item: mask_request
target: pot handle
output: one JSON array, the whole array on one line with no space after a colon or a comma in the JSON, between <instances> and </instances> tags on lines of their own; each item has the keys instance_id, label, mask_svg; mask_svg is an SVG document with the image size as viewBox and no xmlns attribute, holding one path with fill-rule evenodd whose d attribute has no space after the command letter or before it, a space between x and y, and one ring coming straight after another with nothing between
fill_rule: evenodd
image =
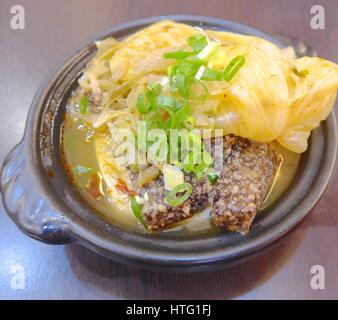
<instances>
[{"instance_id":1,"label":"pot handle","mask_svg":"<svg viewBox=\"0 0 338 320\"><path fill-rule=\"evenodd\" d=\"M9 216L22 231L31 237L46 243L55 244L63 244L72 242L70 228L69 224L63 216L54 209L52 203L47 202L44 193L43 187L37 183L34 170L29 164L24 153L24 143L22 140L8 155L3 164L0 175L0 183L3 202L5 208Z\"/></svg>"}]
</instances>

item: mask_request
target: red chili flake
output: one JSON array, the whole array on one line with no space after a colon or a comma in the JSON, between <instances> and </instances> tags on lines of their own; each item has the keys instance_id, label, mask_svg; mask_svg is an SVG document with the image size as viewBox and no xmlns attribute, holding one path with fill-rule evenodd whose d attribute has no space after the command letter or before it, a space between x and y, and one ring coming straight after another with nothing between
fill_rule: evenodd
<instances>
[{"instance_id":1,"label":"red chili flake","mask_svg":"<svg viewBox=\"0 0 338 320\"><path fill-rule=\"evenodd\" d=\"M135 196L138 194L133 190L128 189L127 185L121 180L119 179L116 185L115 186L117 189L124 193L128 194L130 196Z\"/></svg>"}]
</instances>

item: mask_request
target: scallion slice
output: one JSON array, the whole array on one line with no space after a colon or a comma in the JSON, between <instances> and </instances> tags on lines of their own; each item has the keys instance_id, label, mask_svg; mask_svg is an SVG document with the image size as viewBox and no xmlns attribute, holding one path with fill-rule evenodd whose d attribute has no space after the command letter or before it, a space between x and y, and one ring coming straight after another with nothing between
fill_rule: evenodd
<instances>
[{"instance_id":1,"label":"scallion slice","mask_svg":"<svg viewBox=\"0 0 338 320\"><path fill-rule=\"evenodd\" d=\"M80 100L79 108L80 114L85 115L87 113L88 109L88 97L84 95L83 95Z\"/></svg>"},{"instance_id":2,"label":"scallion slice","mask_svg":"<svg viewBox=\"0 0 338 320\"><path fill-rule=\"evenodd\" d=\"M173 207L174 207L178 206L182 204L188 199L192 192L192 188L191 184L187 183L182 183L170 191L165 199L166 203ZM177 195L180 194L183 193L182 195Z\"/></svg>"},{"instance_id":3,"label":"scallion slice","mask_svg":"<svg viewBox=\"0 0 338 320\"><path fill-rule=\"evenodd\" d=\"M199 130L196 130L196 132L192 131L189 132L189 142L192 149L195 150L201 151L203 145L202 138L200 134Z\"/></svg>"},{"instance_id":4,"label":"scallion slice","mask_svg":"<svg viewBox=\"0 0 338 320\"><path fill-rule=\"evenodd\" d=\"M208 167L206 163L203 160L202 162L194 167L193 172L197 178L202 178L204 176L205 172L205 171Z\"/></svg>"},{"instance_id":5,"label":"scallion slice","mask_svg":"<svg viewBox=\"0 0 338 320\"><path fill-rule=\"evenodd\" d=\"M208 43L207 39L205 35L197 34L198 35L194 35L188 38L187 42L190 47L195 51L200 51L205 47L206 47Z\"/></svg>"},{"instance_id":6,"label":"scallion slice","mask_svg":"<svg viewBox=\"0 0 338 320\"><path fill-rule=\"evenodd\" d=\"M210 42L203 48L204 49L197 54L197 58L202 60L207 59L212 55L218 50L220 46L218 43L214 42Z\"/></svg>"},{"instance_id":7,"label":"scallion slice","mask_svg":"<svg viewBox=\"0 0 338 320\"><path fill-rule=\"evenodd\" d=\"M220 81L222 78L222 73L218 71L213 70L209 68L206 68L204 71L203 76L202 74L201 80L212 81Z\"/></svg>"},{"instance_id":8,"label":"scallion slice","mask_svg":"<svg viewBox=\"0 0 338 320\"><path fill-rule=\"evenodd\" d=\"M239 55L234 58L233 58L225 69L223 73L223 77L227 82L231 81L236 74L243 65L244 65L245 61L245 57L241 55Z\"/></svg>"},{"instance_id":9,"label":"scallion slice","mask_svg":"<svg viewBox=\"0 0 338 320\"><path fill-rule=\"evenodd\" d=\"M160 84L158 83L152 83L147 86L149 89L150 90L151 90L154 95L157 96L160 94L161 90L162 89Z\"/></svg>"},{"instance_id":10,"label":"scallion slice","mask_svg":"<svg viewBox=\"0 0 338 320\"><path fill-rule=\"evenodd\" d=\"M201 65L196 73L194 78L198 80L200 80L202 77L204 73L206 68L204 68L206 67L202 65L202 67Z\"/></svg>"},{"instance_id":11,"label":"scallion slice","mask_svg":"<svg viewBox=\"0 0 338 320\"><path fill-rule=\"evenodd\" d=\"M136 197L131 197L133 198L130 198L131 207L134 214L137 219L144 225L145 225L144 218L143 220L142 213L142 206L138 204L135 198Z\"/></svg>"},{"instance_id":12,"label":"scallion slice","mask_svg":"<svg viewBox=\"0 0 338 320\"><path fill-rule=\"evenodd\" d=\"M193 158L194 153L192 152L190 152L185 158L183 161L183 169L184 171L189 173L189 172L193 171L195 165L194 162L194 156Z\"/></svg>"},{"instance_id":13,"label":"scallion slice","mask_svg":"<svg viewBox=\"0 0 338 320\"><path fill-rule=\"evenodd\" d=\"M177 89L182 97L186 98L187 100L189 97L189 83L188 78L184 75L180 73L177 73L175 77L175 82Z\"/></svg>"},{"instance_id":14,"label":"scallion slice","mask_svg":"<svg viewBox=\"0 0 338 320\"><path fill-rule=\"evenodd\" d=\"M176 104L176 99L172 97L168 96L158 96L156 100L156 106L161 109L167 112L170 116L171 119L174 115L174 112Z\"/></svg>"},{"instance_id":15,"label":"scallion slice","mask_svg":"<svg viewBox=\"0 0 338 320\"><path fill-rule=\"evenodd\" d=\"M217 182L219 178L220 177L216 174L210 174L207 176L209 181L210 181L212 185L215 185Z\"/></svg>"},{"instance_id":16,"label":"scallion slice","mask_svg":"<svg viewBox=\"0 0 338 320\"><path fill-rule=\"evenodd\" d=\"M170 126L171 126L172 129L180 128L179 127L191 114L191 110L188 104L186 103L175 112L172 117Z\"/></svg>"},{"instance_id":17,"label":"scallion slice","mask_svg":"<svg viewBox=\"0 0 338 320\"><path fill-rule=\"evenodd\" d=\"M176 99L170 96L159 95L157 98L156 103L160 106L165 106L174 109L176 105Z\"/></svg>"},{"instance_id":18,"label":"scallion slice","mask_svg":"<svg viewBox=\"0 0 338 320\"><path fill-rule=\"evenodd\" d=\"M188 57L193 54L195 53L191 52L177 51L176 51L174 52L170 52L164 53L164 59L184 59Z\"/></svg>"},{"instance_id":19,"label":"scallion slice","mask_svg":"<svg viewBox=\"0 0 338 320\"><path fill-rule=\"evenodd\" d=\"M175 71L180 73L187 77L194 77L196 73L200 67L199 64L193 64L184 61L178 64L177 63L177 67Z\"/></svg>"},{"instance_id":20,"label":"scallion slice","mask_svg":"<svg viewBox=\"0 0 338 320\"><path fill-rule=\"evenodd\" d=\"M138 95L136 102L136 106L138 111L143 114L147 113L149 110L151 106L150 102L146 100L146 94L142 93L143 94Z\"/></svg>"},{"instance_id":21,"label":"scallion slice","mask_svg":"<svg viewBox=\"0 0 338 320\"><path fill-rule=\"evenodd\" d=\"M214 160L210 153L204 150L203 153L203 161L207 166L211 166L214 162Z\"/></svg>"},{"instance_id":22,"label":"scallion slice","mask_svg":"<svg viewBox=\"0 0 338 320\"><path fill-rule=\"evenodd\" d=\"M184 62L185 62L189 63L193 65L200 66L206 63L207 62L203 59L201 59L194 55L190 55L192 56L188 56L185 60L184 58Z\"/></svg>"}]
</instances>

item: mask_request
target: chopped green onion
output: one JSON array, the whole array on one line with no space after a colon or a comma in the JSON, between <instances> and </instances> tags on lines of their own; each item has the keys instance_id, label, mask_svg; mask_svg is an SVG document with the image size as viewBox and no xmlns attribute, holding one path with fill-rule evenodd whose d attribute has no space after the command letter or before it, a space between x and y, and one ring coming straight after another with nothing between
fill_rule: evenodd
<instances>
[{"instance_id":1,"label":"chopped green onion","mask_svg":"<svg viewBox=\"0 0 338 320\"><path fill-rule=\"evenodd\" d=\"M204 49L198 53L197 58L202 60L205 59L209 58L212 55L219 49L220 45L218 43L214 42L209 42L205 48L204 46Z\"/></svg>"},{"instance_id":2,"label":"chopped green onion","mask_svg":"<svg viewBox=\"0 0 338 320\"><path fill-rule=\"evenodd\" d=\"M169 158L170 156L169 163L170 163L178 167L180 166L176 165L180 162L179 159L180 159L179 152L180 154L179 145L179 130L173 129L169 129L169 136L168 134L169 140Z\"/></svg>"},{"instance_id":3,"label":"chopped green onion","mask_svg":"<svg viewBox=\"0 0 338 320\"><path fill-rule=\"evenodd\" d=\"M194 162L193 152L190 152L185 158L183 162L183 170L188 173L192 171L193 171L195 165Z\"/></svg>"},{"instance_id":4,"label":"chopped green onion","mask_svg":"<svg viewBox=\"0 0 338 320\"><path fill-rule=\"evenodd\" d=\"M201 78L201 80L212 81L220 81L222 78L222 73L218 71L213 70L209 68L206 68Z\"/></svg>"},{"instance_id":5,"label":"chopped green onion","mask_svg":"<svg viewBox=\"0 0 338 320\"><path fill-rule=\"evenodd\" d=\"M196 124L195 118L192 116L190 116L184 120L183 123L184 127L188 129L193 129L195 126L195 122Z\"/></svg>"},{"instance_id":6,"label":"chopped green onion","mask_svg":"<svg viewBox=\"0 0 338 320\"><path fill-rule=\"evenodd\" d=\"M183 164L179 161L177 160L172 163L175 167L176 167L180 169L183 169Z\"/></svg>"},{"instance_id":7,"label":"chopped green onion","mask_svg":"<svg viewBox=\"0 0 338 320\"><path fill-rule=\"evenodd\" d=\"M196 56L193 55L188 57L183 61L194 65L198 65L200 66L206 63L207 62L203 59L201 59Z\"/></svg>"},{"instance_id":8,"label":"chopped green onion","mask_svg":"<svg viewBox=\"0 0 338 320\"><path fill-rule=\"evenodd\" d=\"M143 93L137 97L136 104L137 109L140 113L144 114L148 112L151 106L150 102L148 101L146 101L146 95Z\"/></svg>"},{"instance_id":9,"label":"chopped green onion","mask_svg":"<svg viewBox=\"0 0 338 320\"><path fill-rule=\"evenodd\" d=\"M205 35L203 35L197 34L199 35L194 35L188 38L187 42L190 47L195 51L200 51L205 47L206 47L208 43L207 39Z\"/></svg>"},{"instance_id":10,"label":"chopped green onion","mask_svg":"<svg viewBox=\"0 0 338 320\"><path fill-rule=\"evenodd\" d=\"M166 137L165 136L165 140L164 137L158 139L152 144L149 146L147 154L149 162L154 163L161 163L166 161L168 154L168 143L166 139Z\"/></svg>"},{"instance_id":11,"label":"chopped green onion","mask_svg":"<svg viewBox=\"0 0 338 320\"><path fill-rule=\"evenodd\" d=\"M165 111L170 114L171 119L174 115L174 112L176 103L176 99L172 97L168 96L158 96L156 100L156 106L161 109ZM160 114L158 114L159 119L163 120Z\"/></svg>"},{"instance_id":12,"label":"chopped green onion","mask_svg":"<svg viewBox=\"0 0 338 320\"><path fill-rule=\"evenodd\" d=\"M175 66L171 65L167 67L167 75L170 76L171 76L173 67Z\"/></svg>"},{"instance_id":13,"label":"chopped green onion","mask_svg":"<svg viewBox=\"0 0 338 320\"><path fill-rule=\"evenodd\" d=\"M177 89L182 97L187 98L189 98L189 82L186 76L182 74L178 73L179 74L175 75L175 79L174 81L176 85Z\"/></svg>"},{"instance_id":14,"label":"chopped green onion","mask_svg":"<svg viewBox=\"0 0 338 320\"><path fill-rule=\"evenodd\" d=\"M192 130L190 131L186 130L182 130L181 134L180 135L180 139L181 149L185 151L190 151L201 152L203 143L202 144L201 136L195 132L193 132L197 130Z\"/></svg>"},{"instance_id":15,"label":"chopped green onion","mask_svg":"<svg viewBox=\"0 0 338 320\"><path fill-rule=\"evenodd\" d=\"M203 153L203 162L208 166L212 165L214 162L214 160L210 153L204 150Z\"/></svg>"},{"instance_id":16,"label":"chopped green onion","mask_svg":"<svg viewBox=\"0 0 338 320\"><path fill-rule=\"evenodd\" d=\"M178 64L177 63L177 67L175 71L180 73L187 77L191 77L195 76L195 75L199 68L199 65L197 64L192 64L188 62L184 62L184 61Z\"/></svg>"},{"instance_id":17,"label":"chopped green onion","mask_svg":"<svg viewBox=\"0 0 338 320\"><path fill-rule=\"evenodd\" d=\"M194 167L193 171L197 178L201 178L211 169L209 169L212 164L214 163L214 159L212 157L208 152L204 150L202 155L202 159L201 163Z\"/></svg>"},{"instance_id":18,"label":"chopped green onion","mask_svg":"<svg viewBox=\"0 0 338 320\"><path fill-rule=\"evenodd\" d=\"M201 79L203 75L205 70L205 66L202 65L198 70L196 73L194 78L199 80Z\"/></svg>"},{"instance_id":19,"label":"chopped green onion","mask_svg":"<svg viewBox=\"0 0 338 320\"><path fill-rule=\"evenodd\" d=\"M202 178L204 175L205 171L208 167L206 163L203 160L202 162L194 167L193 171L196 177L198 178Z\"/></svg>"},{"instance_id":20,"label":"chopped green onion","mask_svg":"<svg viewBox=\"0 0 338 320\"><path fill-rule=\"evenodd\" d=\"M155 119L147 118L145 119L146 123L147 132L148 132L153 129L155 128L156 121Z\"/></svg>"},{"instance_id":21,"label":"chopped green onion","mask_svg":"<svg viewBox=\"0 0 338 320\"><path fill-rule=\"evenodd\" d=\"M190 131L189 134L188 138L189 148L191 147L195 152L200 152L202 149L203 143L200 135L194 132L192 132L197 130L193 130L193 131Z\"/></svg>"},{"instance_id":22,"label":"chopped green onion","mask_svg":"<svg viewBox=\"0 0 338 320\"><path fill-rule=\"evenodd\" d=\"M153 93L156 97L157 96L160 94L161 90L162 89L160 84L156 83L151 83L153 84L149 84L148 87Z\"/></svg>"},{"instance_id":23,"label":"chopped green onion","mask_svg":"<svg viewBox=\"0 0 338 320\"><path fill-rule=\"evenodd\" d=\"M154 108L154 104L155 106L157 96L155 92L151 90L145 93L146 99L149 103L150 105L150 109Z\"/></svg>"},{"instance_id":24,"label":"chopped green onion","mask_svg":"<svg viewBox=\"0 0 338 320\"><path fill-rule=\"evenodd\" d=\"M158 128L163 129L163 130L167 129L167 125L165 120L162 118L160 113L158 113L157 116L156 120L154 120L153 124L153 129ZM161 107L162 109L166 109L166 107ZM164 110L168 112L169 111L170 113L170 110Z\"/></svg>"},{"instance_id":25,"label":"chopped green onion","mask_svg":"<svg viewBox=\"0 0 338 320\"><path fill-rule=\"evenodd\" d=\"M75 173L79 175L86 174L88 174L92 172L93 170L93 168L85 166L77 165L76 165L74 169Z\"/></svg>"},{"instance_id":26,"label":"chopped green onion","mask_svg":"<svg viewBox=\"0 0 338 320\"><path fill-rule=\"evenodd\" d=\"M188 199L192 192L192 188L191 184L187 183L182 183L170 191L165 199L166 203L173 207L174 207L178 206L182 204ZM183 195L179 196L178 195L179 193L183 193Z\"/></svg>"},{"instance_id":27,"label":"chopped green onion","mask_svg":"<svg viewBox=\"0 0 338 320\"><path fill-rule=\"evenodd\" d=\"M156 102L159 106L163 106L168 107L174 109L176 105L176 99L170 96L159 95L157 98Z\"/></svg>"},{"instance_id":28,"label":"chopped green onion","mask_svg":"<svg viewBox=\"0 0 338 320\"><path fill-rule=\"evenodd\" d=\"M232 79L243 65L244 65L245 61L245 57L241 55L239 55L234 58L233 58L225 69L223 73L223 78L228 82L232 80Z\"/></svg>"},{"instance_id":29,"label":"chopped green onion","mask_svg":"<svg viewBox=\"0 0 338 320\"><path fill-rule=\"evenodd\" d=\"M79 108L80 114L85 115L87 113L88 109L88 97L84 95L83 95L80 100Z\"/></svg>"},{"instance_id":30,"label":"chopped green onion","mask_svg":"<svg viewBox=\"0 0 338 320\"><path fill-rule=\"evenodd\" d=\"M145 223L142 216L142 206L138 204L135 198L136 197L131 197L133 198L130 198L131 207L134 214L137 219L144 225L145 225Z\"/></svg>"},{"instance_id":31,"label":"chopped green onion","mask_svg":"<svg viewBox=\"0 0 338 320\"><path fill-rule=\"evenodd\" d=\"M188 104L186 103L175 112L172 117L170 126L174 129L179 127L191 114L191 110Z\"/></svg>"},{"instance_id":32,"label":"chopped green onion","mask_svg":"<svg viewBox=\"0 0 338 320\"><path fill-rule=\"evenodd\" d=\"M215 185L217 182L219 178L220 177L216 174L210 174L207 176L209 181L210 181L212 185Z\"/></svg>"},{"instance_id":33,"label":"chopped green onion","mask_svg":"<svg viewBox=\"0 0 338 320\"><path fill-rule=\"evenodd\" d=\"M213 173L210 167L214 162L213 157L205 150L202 151L203 144L200 136L196 134L189 132L189 143L192 144L192 150L189 154L185 156L183 163L183 168L185 172L193 172L197 178L202 178L205 174L209 174ZM186 146L186 137L181 137L183 138L182 142ZM190 150L190 144L188 151ZM186 147L183 149L187 150Z\"/></svg>"},{"instance_id":34,"label":"chopped green onion","mask_svg":"<svg viewBox=\"0 0 338 320\"><path fill-rule=\"evenodd\" d=\"M184 59L188 57L194 53L192 52L176 51L174 52L172 52L164 53L164 59Z\"/></svg>"}]
</instances>

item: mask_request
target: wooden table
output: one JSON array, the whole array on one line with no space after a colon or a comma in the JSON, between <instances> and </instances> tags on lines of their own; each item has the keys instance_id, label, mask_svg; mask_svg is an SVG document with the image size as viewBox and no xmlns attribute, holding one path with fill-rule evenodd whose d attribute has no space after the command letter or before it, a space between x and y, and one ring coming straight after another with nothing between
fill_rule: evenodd
<instances>
[{"instance_id":1,"label":"wooden table","mask_svg":"<svg viewBox=\"0 0 338 320\"><path fill-rule=\"evenodd\" d=\"M218 272L190 274L165 274L133 269L107 260L78 245L50 246L35 241L23 235L10 220L1 206L0 227L0 298L21 299L54 299L58 298L77 299L176 299L220 299L237 298L241 299L326 298L338 298L338 171L337 169L325 196L303 223L259 257L245 263ZM90 36L117 23L148 16L183 13L212 16L234 20L254 27L269 33L280 33L294 36L301 39L317 50L319 54L334 61L338 62L338 3L334 0L299 1L272 0L207 0L156 0L113 0L109 1L79 0L2 0L0 6L0 133L0 161L22 136L28 108L35 92L47 72L64 54ZM26 10L26 30L12 30L10 26L10 6L21 3ZM326 10L326 30L312 30L310 26L310 9L313 4L322 4ZM310 284L312 275L309 271L313 265L322 265L325 269L325 290L312 290ZM25 277L25 289L13 289L11 285L18 269L23 268Z\"/></svg>"}]
</instances>

